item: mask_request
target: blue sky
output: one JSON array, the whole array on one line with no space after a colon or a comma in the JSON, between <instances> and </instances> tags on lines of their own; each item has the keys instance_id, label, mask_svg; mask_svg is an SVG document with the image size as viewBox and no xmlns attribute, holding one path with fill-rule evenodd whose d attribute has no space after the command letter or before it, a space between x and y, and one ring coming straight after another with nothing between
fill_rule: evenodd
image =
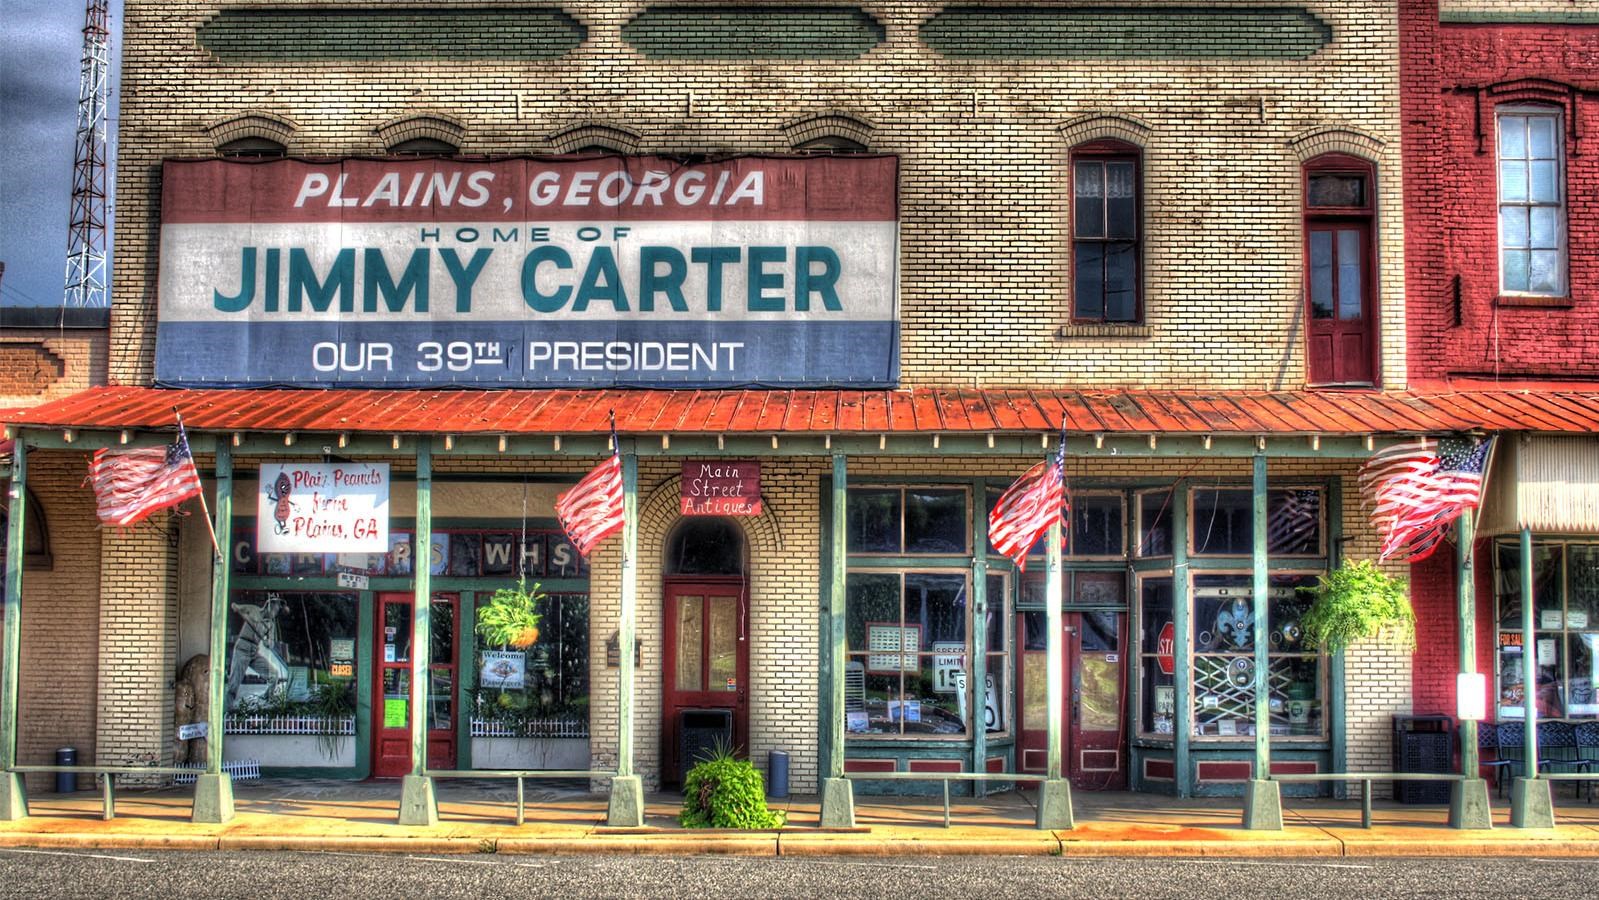
<instances>
[{"instance_id":1,"label":"blue sky","mask_svg":"<svg viewBox=\"0 0 1599 900\"><path fill-rule=\"evenodd\" d=\"M0 259L7 266L0 284L0 304L58 306L62 303L78 88L85 4L80 0L0 0ZM120 42L121 0L111 0L113 76ZM111 132L115 130L115 94L113 90Z\"/></svg>"}]
</instances>

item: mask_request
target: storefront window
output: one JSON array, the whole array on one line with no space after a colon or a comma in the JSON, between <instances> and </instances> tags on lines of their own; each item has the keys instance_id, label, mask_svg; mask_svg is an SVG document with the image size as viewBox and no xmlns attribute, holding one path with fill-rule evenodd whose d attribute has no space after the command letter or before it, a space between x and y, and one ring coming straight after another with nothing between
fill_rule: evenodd
<instances>
[{"instance_id":1,"label":"storefront window","mask_svg":"<svg viewBox=\"0 0 1599 900\"><path fill-rule=\"evenodd\" d=\"M1071 554L1080 557L1124 557L1125 524L1122 494L1097 494L1078 492L1072 495L1071 522L1069 532Z\"/></svg>"},{"instance_id":2,"label":"storefront window","mask_svg":"<svg viewBox=\"0 0 1599 900\"><path fill-rule=\"evenodd\" d=\"M989 734L1007 731L1008 701L1010 675L1006 650L1008 646L1008 625L1011 619L1008 613L1006 579L1002 576L989 576L987 580L987 609L985 618L986 638L986 682L982 691L985 729Z\"/></svg>"},{"instance_id":3,"label":"storefront window","mask_svg":"<svg viewBox=\"0 0 1599 900\"><path fill-rule=\"evenodd\" d=\"M1143 492L1137 494L1139 517L1139 557L1169 556L1172 551L1172 526L1171 505L1174 500L1174 492L1167 490Z\"/></svg>"},{"instance_id":4,"label":"storefront window","mask_svg":"<svg viewBox=\"0 0 1599 900\"><path fill-rule=\"evenodd\" d=\"M847 501L847 546L850 553L888 553L962 555L969 552L970 520L968 514L968 493L964 489L914 487L910 488L850 488Z\"/></svg>"},{"instance_id":5,"label":"storefront window","mask_svg":"<svg viewBox=\"0 0 1599 900\"><path fill-rule=\"evenodd\" d=\"M358 598L352 593L239 591L233 594L228 619L228 665L224 689L229 717L256 716L291 718L342 719L353 716Z\"/></svg>"},{"instance_id":6,"label":"storefront window","mask_svg":"<svg viewBox=\"0 0 1599 900\"><path fill-rule=\"evenodd\" d=\"M540 604L541 620L538 639L527 649L487 645L480 634L473 638L475 686L471 693L472 735L483 737L587 737L589 720L589 668L588 595L579 593L549 595ZM477 594L479 609L490 600L487 592Z\"/></svg>"},{"instance_id":7,"label":"storefront window","mask_svg":"<svg viewBox=\"0 0 1599 900\"><path fill-rule=\"evenodd\" d=\"M1141 604L1139 649L1141 706L1139 722L1141 733L1157 735L1174 734L1176 713L1174 608L1172 578L1165 576L1144 578L1140 584Z\"/></svg>"},{"instance_id":8,"label":"storefront window","mask_svg":"<svg viewBox=\"0 0 1599 900\"><path fill-rule=\"evenodd\" d=\"M966 736L970 727L970 697L968 576L964 573L911 572L899 573L851 572L848 577L846 603L846 684L856 695L846 697L846 728L851 735L913 735Z\"/></svg>"},{"instance_id":9,"label":"storefront window","mask_svg":"<svg viewBox=\"0 0 1599 900\"><path fill-rule=\"evenodd\" d=\"M1533 549L1534 615L1535 643L1531 652L1536 678L1535 710L1540 718L1591 718L1599 715L1594 689L1599 676L1599 572L1599 543L1537 542ZM1498 610L1498 714L1500 718L1525 718L1528 654L1522 628L1521 555L1517 544L1503 543L1497 547L1495 580Z\"/></svg>"},{"instance_id":10,"label":"storefront window","mask_svg":"<svg viewBox=\"0 0 1599 900\"><path fill-rule=\"evenodd\" d=\"M1194 699L1194 734L1199 737L1235 737L1255 734L1255 673L1254 618L1256 605L1250 574L1193 576L1192 626ZM1268 632L1269 638L1268 707L1271 735L1309 738L1323 736L1324 689L1320 654L1305 647L1299 620L1309 606L1316 581L1313 575L1272 575L1268 589Z\"/></svg>"}]
</instances>

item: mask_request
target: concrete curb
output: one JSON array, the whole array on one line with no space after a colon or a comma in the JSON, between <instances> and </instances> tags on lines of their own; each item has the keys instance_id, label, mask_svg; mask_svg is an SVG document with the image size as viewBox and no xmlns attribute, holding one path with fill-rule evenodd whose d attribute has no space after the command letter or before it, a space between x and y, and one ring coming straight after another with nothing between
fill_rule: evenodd
<instances>
[{"instance_id":1,"label":"concrete curb","mask_svg":"<svg viewBox=\"0 0 1599 900\"><path fill-rule=\"evenodd\" d=\"M729 837L702 838L677 836L667 837L616 837L594 836L585 838L502 838L496 844L497 852L509 854L558 854L591 855L595 854L688 856L695 855L751 856L778 856L778 841L773 837Z\"/></svg>"},{"instance_id":2,"label":"concrete curb","mask_svg":"<svg viewBox=\"0 0 1599 900\"><path fill-rule=\"evenodd\" d=\"M956 840L932 838L889 838L866 841L856 841L794 836L782 838L779 843L779 855L801 857L844 856L976 856L985 855L1008 856L1045 856L1061 854L1061 843L1052 836L1047 835L1033 839L1013 839Z\"/></svg>"},{"instance_id":3,"label":"concrete curb","mask_svg":"<svg viewBox=\"0 0 1599 900\"><path fill-rule=\"evenodd\" d=\"M463 854L493 852L495 843L492 839L460 836L451 837L313 836L237 835L213 839L218 850L226 851L249 850L313 852L323 851L451 854Z\"/></svg>"}]
</instances>

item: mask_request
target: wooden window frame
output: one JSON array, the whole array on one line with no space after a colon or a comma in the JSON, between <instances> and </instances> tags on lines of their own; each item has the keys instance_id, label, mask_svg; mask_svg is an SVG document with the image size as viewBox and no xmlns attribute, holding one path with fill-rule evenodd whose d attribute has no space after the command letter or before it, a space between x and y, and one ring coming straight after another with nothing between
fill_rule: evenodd
<instances>
[{"instance_id":1,"label":"wooden window frame","mask_svg":"<svg viewBox=\"0 0 1599 900\"><path fill-rule=\"evenodd\" d=\"M1068 201L1067 258L1070 322L1074 325L1098 325L1112 327L1142 326L1145 322L1144 255L1144 207L1143 150L1136 145L1115 139L1105 139L1078 145L1071 149L1068 160ZM1133 289L1134 293L1133 314L1129 319L1107 319L1103 311L1096 317L1079 315L1076 287L1076 268L1077 246L1079 242L1100 244L1121 243L1107 238L1079 238L1076 232L1076 176L1078 163L1091 161L1100 163L1117 162L1131 162L1133 166L1134 188L1134 234L1132 240L1134 260Z\"/></svg>"},{"instance_id":2,"label":"wooden window frame","mask_svg":"<svg viewBox=\"0 0 1599 900\"><path fill-rule=\"evenodd\" d=\"M1498 106L1494 109L1493 177L1495 185L1495 227L1496 267L1498 271L1498 294L1513 304L1519 300L1535 306L1539 301L1564 300L1570 297L1570 262L1568 169L1565 142L1566 111L1558 106L1534 103L1515 103ZM1557 202L1553 204L1531 201L1531 178L1527 185L1529 197L1526 201L1506 201L1503 196L1504 185L1502 181L1500 140L1505 118L1549 118L1554 122ZM1547 208L1551 206L1556 210L1557 226L1558 283L1554 291L1541 291L1513 289L1505 285L1505 245L1501 222L1506 207ZM1523 160L1532 160L1530 145Z\"/></svg>"}]
</instances>

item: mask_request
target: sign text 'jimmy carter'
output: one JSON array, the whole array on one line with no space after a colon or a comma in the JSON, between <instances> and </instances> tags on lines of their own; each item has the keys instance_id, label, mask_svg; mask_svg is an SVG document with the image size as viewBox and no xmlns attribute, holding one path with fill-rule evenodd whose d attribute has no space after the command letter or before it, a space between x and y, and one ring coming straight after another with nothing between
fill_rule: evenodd
<instances>
[{"instance_id":1,"label":"sign text 'jimmy carter'","mask_svg":"<svg viewBox=\"0 0 1599 900\"><path fill-rule=\"evenodd\" d=\"M476 386L893 386L898 378L897 158L886 157L738 158L703 165L647 156L568 159L267 161L171 160L164 167L157 380L168 385Z\"/></svg>"}]
</instances>

